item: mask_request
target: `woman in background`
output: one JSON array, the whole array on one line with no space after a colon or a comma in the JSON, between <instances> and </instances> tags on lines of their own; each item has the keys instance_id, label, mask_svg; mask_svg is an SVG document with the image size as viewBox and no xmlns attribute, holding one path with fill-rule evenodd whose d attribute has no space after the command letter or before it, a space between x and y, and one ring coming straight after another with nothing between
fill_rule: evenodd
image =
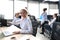
<instances>
[{"instance_id":1,"label":"woman in background","mask_svg":"<svg viewBox=\"0 0 60 40\"><path fill-rule=\"evenodd\" d=\"M52 28L53 23L56 22L57 18L57 14L56 12L53 16L53 18L49 23L49 24Z\"/></svg>"}]
</instances>

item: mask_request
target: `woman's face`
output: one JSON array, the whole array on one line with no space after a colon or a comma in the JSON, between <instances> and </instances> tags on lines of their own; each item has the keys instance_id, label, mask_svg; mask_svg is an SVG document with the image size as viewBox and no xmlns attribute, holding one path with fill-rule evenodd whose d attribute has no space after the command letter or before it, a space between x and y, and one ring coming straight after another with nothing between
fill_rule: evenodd
<instances>
[{"instance_id":1,"label":"woman's face","mask_svg":"<svg viewBox=\"0 0 60 40\"><path fill-rule=\"evenodd\" d=\"M22 17L26 17L27 13L23 10L21 10L21 15Z\"/></svg>"}]
</instances>

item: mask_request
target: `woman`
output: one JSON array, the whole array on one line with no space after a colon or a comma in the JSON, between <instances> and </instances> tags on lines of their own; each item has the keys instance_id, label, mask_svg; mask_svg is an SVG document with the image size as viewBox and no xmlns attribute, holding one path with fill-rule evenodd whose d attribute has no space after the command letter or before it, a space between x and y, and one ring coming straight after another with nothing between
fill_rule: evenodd
<instances>
[{"instance_id":1,"label":"woman","mask_svg":"<svg viewBox=\"0 0 60 40\"><path fill-rule=\"evenodd\" d=\"M29 33L29 34L33 32L32 28L32 24L30 19L28 19L27 12L25 9L21 9L21 13L20 11L21 15L21 19L16 21L17 24L20 24L21 29L19 30L21 31L17 31L13 32L13 34L22 33Z\"/></svg>"}]
</instances>

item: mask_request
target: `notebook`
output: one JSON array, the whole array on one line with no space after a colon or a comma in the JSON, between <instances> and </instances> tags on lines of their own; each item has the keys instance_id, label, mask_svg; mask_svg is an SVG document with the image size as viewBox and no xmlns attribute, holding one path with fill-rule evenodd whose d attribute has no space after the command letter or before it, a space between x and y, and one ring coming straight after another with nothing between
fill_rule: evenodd
<instances>
[{"instance_id":1,"label":"notebook","mask_svg":"<svg viewBox=\"0 0 60 40\"><path fill-rule=\"evenodd\" d=\"M13 25L11 25L11 26L7 28L7 29L3 31L3 34L6 36L12 35L13 33L13 32L21 30L20 29Z\"/></svg>"}]
</instances>

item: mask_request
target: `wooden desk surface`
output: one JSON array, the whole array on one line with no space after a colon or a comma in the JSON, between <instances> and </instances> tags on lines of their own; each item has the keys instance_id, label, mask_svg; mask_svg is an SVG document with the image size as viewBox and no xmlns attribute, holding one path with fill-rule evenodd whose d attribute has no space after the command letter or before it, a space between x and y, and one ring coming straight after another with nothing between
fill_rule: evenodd
<instances>
[{"instance_id":1,"label":"wooden desk surface","mask_svg":"<svg viewBox=\"0 0 60 40\"><path fill-rule=\"evenodd\" d=\"M16 37L16 40L24 40L28 39L33 40L37 40L37 38L31 35L26 35L28 34L24 35L26 34L18 34L16 35L15 35L7 37L2 38L1 40L11 40L11 37Z\"/></svg>"},{"instance_id":2,"label":"wooden desk surface","mask_svg":"<svg viewBox=\"0 0 60 40\"><path fill-rule=\"evenodd\" d=\"M15 37L16 39L17 40L24 40L28 39L33 40L42 40L38 38L37 38L32 35L26 34L15 34L17 35L13 35L11 36L5 37L1 39L0 40L11 40L12 37Z\"/></svg>"},{"instance_id":3,"label":"wooden desk surface","mask_svg":"<svg viewBox=\"0 0 60 40\"><path fill-rule=\"evenodd\" d=\"M17 35L13 35L11 36L5 37L1 39L0 40L11 40L11 37L16 37L16 40L24 40L28 39L33 40L41 40L37 38L30 34L15 34ZM6 29L6 27L0 27L0 31Z\"/></svg>"}]
</instances>

